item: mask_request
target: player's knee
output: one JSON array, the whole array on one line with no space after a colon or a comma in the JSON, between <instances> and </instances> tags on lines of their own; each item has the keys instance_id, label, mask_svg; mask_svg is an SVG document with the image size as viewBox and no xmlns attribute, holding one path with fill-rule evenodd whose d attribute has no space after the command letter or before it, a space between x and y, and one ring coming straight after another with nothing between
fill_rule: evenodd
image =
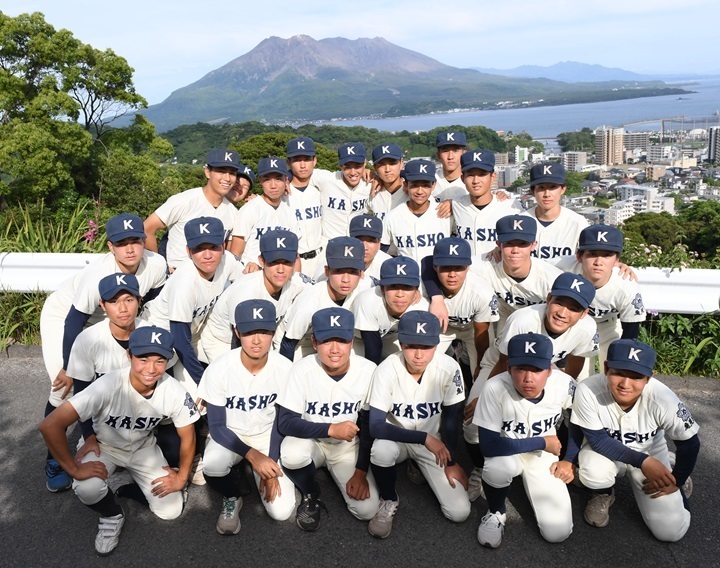
<instances>
[{"instance_id":1,"label":"player's knee","mask_svg":"<svg viewBox=\"0 0 720 568\"><path fill-rule=\"evenodd\" d=\"M578 477L582 484L586 487L593 490L600 489L606 489L612 487L615 483L616 471L606 468L601 468L583 467L582 464L578 470Z\"/></svg>"},{"instance_id":2,"label":"player's knee","mask_svg":"<svg viewBox=\"0 0 720 568\"><path fill-rule=\"evenodd\" d=\"M397 443L389 440L377 439L373 442L371 450L371 463L380 467L391 467L395 465L399 456L400 451Z\"/></svg>"},{"instance_id":3,"label":"player's knee","mask_svg":"<svg viewBox=\"0 0 720 568\"><path fill-rule=\"evenodd\" d=\"M509 486L514 478L521 473L518 460L511 456L504 456L500 457L486 458L483 468L483 480L491 486L497 488L501 488Z\"/></svg>"},{"instance_id":4,"label":"player's knee","mask_svg":"<svg viewBox=\"0 0 720 568\"><path fill-rule=\"evenodd\" d=\"M673 516L665 514L667 513L650 515L645 519L647 525L656 539L663 542L676 542L683 538L690 526L690 514L687 510L683 509Z\"/></svg>"},{"instance_id":5,"label":"player's knee","mask_svg":"<svg viewBox=\"0 0 720 568\"><path fill-rule=\"evenodd\" d=\"M449 520L456 523L464 522L469 516L471 512L471 506L470 502L467 498L463 500L459 499L455 502L449 505L441 504L441 509L444 516Z\"/></svg>"},{"instance_id":6,"label":"player's knee","mask_svg":"<svg viewBox=\"0 0 720 568\"><path fill-rule=\"evenodd\" d=\"M283 466L289 469L299 469L309 465L312 461L312 457L310 451L307 446L299 444L287 443L288 438L286 438L281 447L281 462Z\"/></svg>"},{"instance_id":7,"label":"player's knee","mask_svg":"<svg viewBox=\"0 0 720 568\"><path fill-rule=\"evenodd\" d=\"M560 543L565 541L569 537L572 532L573 527L572 520L568 518L568 521L564 523L552 522L538 522L539 529L542 537L549 543Z\"/></svg>"},{"instance_id":8,"label":"player's knee","mask_svg":"<svg viewBox=\"0 0 720 568\"><path fill-rule=\"evenodd\" d=\"M178 518L182 513L184 505L182 490L165 496L158 502L150 501L150 509L158 518L165 520L172 520Z\"/></svg>"},{"instance_id":9,"label":"player's knee","mask_svg":"<svg viewBox=\"0 0 720 568\"><path fill-rule=\"evenodd\" d=\"M380 501L372 496L362 501L349 499L347 505L351 514L358 519L364 521L368 521L372 519L378 511Z\"/></svg>"},{"instance_id":10,"label":"player's knee","mask_svg":"<svg viewBox=\"0 0 720 568\"><path fill-rule=\"evenodd\" d=\"M203 473L209 477L224 477L230 473L232 465L227 459L224 459L220 456L214 455L206 451L203 456Z\"/></svg>"},{"instance_id":11,"label":"player's knee","mask_svg":"<svg viewBox=\"0 0 720 568\"><path fill-rule=\"evenodd\" d=\"M276 498L275 502L268 504L263 503L266 505L266 510L270 518L276 521L286 521L292 516L295 511L295 499L282 499ZM293 498L294 496L294 490L293 492Z\"/></svg>"},{"instance_id":12,"label":"player's knee","mask_svg":"<svg viewBox=\"0 0 720 568\"><path fill-rule=\"evenodd\" d=\"M108 487L105 481L96 477L83 480L75 480L73 483L73 490L81 502L86 505L94 505L104 498L108 491Z\"/></svg>"}]
</instances>

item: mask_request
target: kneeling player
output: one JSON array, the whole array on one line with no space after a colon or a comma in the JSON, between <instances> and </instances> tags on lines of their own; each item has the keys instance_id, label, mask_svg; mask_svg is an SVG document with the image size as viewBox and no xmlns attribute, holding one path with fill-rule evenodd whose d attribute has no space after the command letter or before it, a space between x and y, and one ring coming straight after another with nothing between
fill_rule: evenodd
<instances>
[{"instance_id":1,"label":"kneeling player","mask_svg":"<svg viewBox=\"0 0 720 568\"><path fill-rule=\"evenodd\" d=\"M463 381L458 363L450 357L436 351L440 340L440 324L438 318L428 312L412 311L400 317L398 336L403 352L390 355L375 371L370 398L370 433L375 440L372 447L371 458L372 470L380 492L380 507L368 527L370 533L379 538L385 538L390 535L394 515L400 503L395 489L396 464L411 458L415 461L440 503L443 514L453 522L463 522L470 515L470 504L467 492L467 478L461 466L455 462L455 448L459 433L464 395ZM440 438L441 421L443 426L443 443Z\"/></svg>"},{"instance_id":2,"label":"kneeling player","mask_svg":"<svg viewBox=\"0 0 720 568\"><path fill-rule=\"evenodd\" d=\"M483 489L488 503L488 512L482 519L477 536L480 544L494 548L500 547L506 520L506 500L513 478L520 475L537 520L538 526L544 539L553 543L565 541L572 531L572 515L570 498L566 486L574 477L571 463L557 458L561 451L561 443L556 434L556 428L563 417L563 412L571 407L576 382L570 376L551 366L554 346L548 337L534 333L517 334L508 342L508 371L491 378L480 392L473 420L479 431L480 447L485 460L482 476Z\"/></svg>"},{"instance_id":3,"label":"kneeling player","mask_svg":"<svg viewBox=\"0 0 720 568\"><path fill-rule=\"evenodd\" d=\"M573 406L570 435L576 439L577 427L581 428L584 439L578 458L579 463L578 476L583 485L595 492L585 510L584 517L589 524L602 528L609 523L609 509L615 500L614 484L617 476L627 473L637 503L645 523L659 541L674 542L680 540L689 528L691 515L687 508L685 491L699 452L698 426L687 408L669 388L652 377L656 354L650 346L637 340L619 339L610 344L603 372L584 380L578 387ZM676 463L672 467L665 436L674 441L677 451Z\"/></svg>"},{"instance_id":4,"label":"kneeling player","mask_svg":"<svg viewBox=\"0 0 720 568\"><path fill-rule=\"evenodd\" d=\"M293 484L284 476L277 462L279 457L279 437L271 437L275 415L274 403L291 366L288 360L270 349L276 325L276 309L268 300L247 300L238 304L234 312L235 332L240 341L240 348L229 351L210 365L204 373L197 393L206 403L211 440L207 443L203 457L205 478L210 486L223 496L223 506L215 528L221 534L238 534L241 526L238 514L242 504L242 498L231 480L231 468L245 459L252 465L256 483L266 510L274 520L287 520L295 507L295 494Z\"/></svg>"},{"instance_id":5,"label":"kneeling player","mask_svg":"<svg viewBox=\"0 0 720 568\"><path fill-rule=\"evenodd\" d=\"M166 364L173 354L173 338L167 330L151 326L137 328L131 335L129 341L130 368L108 372L50 414L40 425L40 430L52 455L74 480L73 487L80 501L101 515L94 548L101 555L109 554L118 545L120 532L125 520L124 512L105 482L117 467L125 467L139 486L152 511L159 517L167 520L177 518L183 510L183 490L187 484L195 449L195 434L193 424L200 417L191 396L176 380L165 374ZM68 450L66 428L78 420L92 420L99 447L99 456L88 452L78 464ZM153 429L165 418L171 418L181 440L179 467L177 471L169 467L156 443Z\"/></svg>"}]
</instances>

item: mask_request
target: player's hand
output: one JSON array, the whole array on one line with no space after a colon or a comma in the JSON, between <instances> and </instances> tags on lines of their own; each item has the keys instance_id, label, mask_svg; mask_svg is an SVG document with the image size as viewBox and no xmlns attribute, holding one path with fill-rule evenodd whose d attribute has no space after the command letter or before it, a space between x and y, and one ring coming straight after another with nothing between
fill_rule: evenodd
<instances>
[{"instance_id":1,"label":"player's hand","mask_svg":"<svg viewBox=\"0 0 720 568\"><path fill-rule=\"evenodd\" d=\"M501 262L502 257L500 248L496 246L496 248L494 249L486 255L485 259L489 261L494 263L498 263Z\"/></svg>"},{"instance_id":2,"label":"player's hand","mask_svg":"<svg viewBox=\"0 0 720 568\"><path fill-rule=\"evenodd\" d=\"M468 479L464 469L457 463L453 465L445 467L445 474L452 488L456 487L455 481L459 482L464 488L466 491L468 488Z\"/></svg>"},{"instance_id":3,"label":"player's hand","mask_svg":"<svg viewBox=\"0 0 720 568\"><path fill-rule=\"evenodd\" d=\"M79 481L96 477L106 481L109 476L109 474L105 465L99 461L88 461L77 465L76 469L73 473L68 472L74 479Z\"/></svg>"},{"instance_id":4,"label":"player's hand","mask_svg":"<svg viewBox=\"0 0 720 568\"><path fill-rule=\"evenodd\" d=\"M253 262L249 262L245 267L243 270L243 274L247 274L255 272L261 270L261 267L257 264Z\"/></svg>"},{"instance_id":5,"label":"player's hand","mask_svg":"<svg viewBox=\"0 0 720 568\"><path fill-rule=\"evenodd\" d=\"M647 457L642 464L641 469L646 478L643 482L643 492L654 497L658 497L662 495L674 492L673 487L676 489L675 479L670 470L660 461L651 457Z\"/></svg>"},{"instance_id":6,"label":"player's hand","mask_svg":"<svg viewBox=\"0 0 720 568\"><path fill-rule=\"evenodd\" d=\"M285 196L290 196L292 193L292 187L290 181L286 181L284 193Z\"/></svg>"},{"instance_id":7,"label":"player's hand","mask_svg":"<svg viewBox=\"0 0 720 568\"><path fill-rule=\"evenodd\" d=\"M575 476L575 469L574 465L570 462L564 460L553 463L550 467L550 473L555 477L567 484L571 483Z\"/></svg>"},{"instance_id":8,"label":"player's hand","mask_svg":"<svg viewBox=\"0 0 720 568\"><path fill-rule=\"evenodd\" d=\"M437 217L442 219L449 218L452 214L452 203L450 199L444 200L439 203L436 207L436 213Z\"/></svg>"},{"instance_id":9,"label":"player's hand","mask_svg":"<svg viewBox=\"0 0 720 568\"><path fill-rule=\"evenodd\" d=\"M477 397L467 402L464 411L464 424L469 425L472 421L477 403L479 398Z\"/></svg>"},{"instance_id":10,"label":"player's hand","mask_svg":"<svg viewBox=\"0 0 720 568\"><path fill-rule=\"evenodd\" d=\"M496 190L492 192L491 192L499 202L507 201L510 197L506 191L502 190Z\"/></svg>"},{"instance_id":11,"label":"player's hand","mask_svg":"<svg viewBox=\"0 0 720 568\"><path fill-rule=\"evenodd\" d=\"M346 484L346 491L348 496L356 500L364 500L370 497L370 491L367 479L367 472L357 469L356 468L353 475Z\"/></svg>"},{"instance_id":12,"label":"player's hand","mask_svg":"<svg viewBox=\"0 0 720 568\"><path fill-rule=\"evenodd\" d=\"M633 271L631 267L625 264L618 261L614 264L619 270L619 275L625 280L629 279L633 281L637 282L638 280L637 274Z\"/></svg>"},{"instance_id":13,"label":"player's hand","mask_svg":"<svg viewBox=\"0 0 720 568\"><path fill-rule=\"evenodd\" d=\"M363 181L367 183L371 183L375 177L375 171L370 169L366 167L363 171L361 176Z\"/></svg>"},{"instance_id":14,"label":"player's hand","mask_svg":"<svg viewBox=\"0 0 720 568\"><path fill-rule=\"evenodd\" d=\"M545 443L545 451L554 455L559 456L562 449L561 443L559 439L556 435L550 435L544 437Z\"/></svg>"},{"instance_id":15,"label":"player's hand","mask_svg":"<svg viewBox=\"0 0 720 568\"><path fill-rule=\"evenodd\" d=\"M450 453L444 443L428 433L426 436L425 447L435 456L437 464L444 468L451 459Z\"/></svg>"},{"instance_id":16,"label":"player's hand","mask_svg":"<svg viewBox=\"0 0 720 568\"><path fill-rule=\"evenodd\" d=\"M246 197L247 202L248 202L260 196L257 194L248 193L247 198Z\"/></svg>"},{"instance_id":17,"label":"player's hand","mask_svg":"<svg viewBox=\"0 0 720 568\"><path fill-rule=\"evenodd\" d=\"M175 470L169 466L165 466L162 468L168 472L166 476L157 478L150 483L153 485L152 492L154 496L162 498L174 492L182 490L186 486L186 481L183 481Z\"/></svg>"},{"instance_id":18,"label":"player's hand","mask_svg":"<svg viewBox=\"0 0 720 568\"><path fill-rule=\"evenodd\" d=\"M100 457L100 449L95 435L91 435L86 439L81 447L77 451L75 455L75 460L77 464L81 464L84 457L91 452L95 454L96 457Z\"/></svg>"},{"instance_id":19,"label":"player's hand","mask_svg":"<svg viewBox=\"0 0 720 568\"><path fill-rule=\"evenodd\" d=\"M56 392L62 389L61 398L64 399L66 398L73 385L73 379L67 375L65 369L61 369L57 376L54 380L52 384L52 391Z\"/></svg>"},{"instance_id":20,"label":"player's hand","mask_svg":"<svg viewBox=\"0 0 720 568\"><path fill-rule=\"evenodd\" d=\"M204 412L206 408L206 405L204 399L200 398L196 398L195 400L195 404L197 408L200 413Z\"/></svg>"},{"instance_id":21,"label":"player's hand","mask_svg":"<svg viewBox=\"0 0 720 568\"><path fill-rule=\"evenodd\" d=\"M430 303L429 311L439 319L441 325L442 333L446 332L449 320L447 308L445 304L443 296L433 296Z\"/></svg>"},{"instance_id":22,"label":"player's hand","mask_svg":"<svg viewBox=\"0 0 720 568\"><path fill-rule=\"evenodd\" d=\"M343 421L345 422L331 424L328 433L328 435L332 438L349 442L353 440L359 431L359 428L355 422L349 421Z\"/></svg>"},{"instance_id":23,"label":"player's hand","mask_svg":"<svg viewBox=\"0 0 720 568\"><path fill-rule=\"evenodd\" d=\"M375 176L373 176L371 184L370 197L371 198L373 198L384 189L379 179Z\"/></svg>"},{"instance_id":24,"label":"player's hand","mask_svg":"<svg viewBox=\"0 0 720 568\"><path fill-rule=\"evenodd\" d=\"M276 497L281 495L281 489L280 484L278 478L271 478L267 480L263 479L260 480L259 488L259 492L262 497L266 502L271 503L275 500Z\"/></svg>"},{"instance_id":25,"label":"player's hand","mask_svg":"<svg viewBox=\"0 0 720 568\"><path fill-rule=\"evenodd\" d=\"M283 475L282 469L277 463L277 462L264 454L252 448L245 456L252 466L254 470L262 479L266 480Z\"/></svg>"}]
</instances>

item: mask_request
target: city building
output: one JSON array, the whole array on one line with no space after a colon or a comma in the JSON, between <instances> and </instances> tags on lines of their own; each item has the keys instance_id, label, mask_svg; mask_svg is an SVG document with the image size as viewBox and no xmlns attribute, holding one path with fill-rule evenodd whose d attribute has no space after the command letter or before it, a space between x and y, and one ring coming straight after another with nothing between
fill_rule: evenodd
<instances>
[{"instance_id":1,"label":"city building","mask_svg":"<svg viewBox=\"0 0 720 568\"><path fill-rule=\"evenodd\" d=\"M587 152L572 151L567 152L562 152L562 161L566 171L580 171L583 166L587 164Z\"/></svg>"},{"instance_id":2,"label":"city building","mask_svg":"<svg viewBox=\"0 0 720 568\"><path fill-rule=\"evenodd\" d=\"M720 164L720 126L714 126L709 129L708 136L708 140L709 144L708 149L708 161Z\"/></svg>"},{"instance_id":3,"label":"city building","mask_svg":"<svg viewBox=\"0 0 720 568\"><path fill-rule=\"evenodd\" d=\"M647 151L647 161L651 163L668 162L672 156L672 145L664 145L654 144L648 146Z\"/></svg>"},{"instance_id":4,"label":"city building","mask_svg":"<svg viewBox=\"0 0 720 568\"><path fill-rule=\"evenodd\" d=\"M595 129L595 163L609 166L622 164L624 156L624 143L623 141L624 129L602 126Z\"/></svg>"},{"instance_id":5,"label":"city building","mask_svg":"<svg viewBox=\"0 0 720 568\"><path fill-rule=\"evenodd\" d=\"M530 156L530 148L524 147L516 146L514 150L515 164L519 164L529 160Z\"/></svg>"},{"instance_id":6,"label":"city building","mask_svg":"<svg viewBox=\"0 0 720 568\"><path fill-rule=\"evenodd\" d=\"M627 150L632 151L639 149L642 151L647 151L649 143L650 132L625 132L623 135L623 145Z\"/></svg>"}]
</instances>

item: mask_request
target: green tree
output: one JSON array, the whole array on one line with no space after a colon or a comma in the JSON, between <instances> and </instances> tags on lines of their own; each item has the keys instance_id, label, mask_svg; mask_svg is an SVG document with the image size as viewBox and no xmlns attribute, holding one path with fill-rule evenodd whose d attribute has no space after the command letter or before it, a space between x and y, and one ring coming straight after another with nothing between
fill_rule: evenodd
<instances>
[{"instance_id":1,"label":"green tree","mask_svg":"<svg viewBox=\"0 0 720 568\"><path fill-rule=\"evenodd\" d=\"M648 212L638 214L628 219L623 225L622 229L626 237L650 245L656 245L667 251L682 241L683 233L683 227L676 218L665 212L659 213Z\"/></svg>"},{"instance_id":2,"label":"green tree","mask_svg":"<svg viewBox=\"0 0 720 568\"><path fill-rule=\"evenodd\" d=\"M720 202L714 201L698 201L691 206L679 212L678 217L685 231L685 242L691 250L698 252L702 257L711 259L717 257L720 240Z\"/></svg>"},{"instance_id":3,"label":"green tree","mask_svg":"<svg viewBox=\"0 0 720 568\"><path fill-rule=\"evenodd\" d=\"M588 127L584 127L580 131L560 133L557 137L558 142L563 152L572 151L577 151L594 152L595 137L592 130Z\"/></svg>"},{"instance_id":4,"label":"green tree","mask_svg":"<svg viewBox=\"0 0 720 568\"><path fill-rule=\"evenodd\" d=\"M263 158L272 156L285 157L287 143L298 134L292 133L276 133L270 132L250 137L238 143L231 144L230 149L234 150L240 154L242 162L256 171L259 160ZM316 144L317 167L333 171L337 170L338 166L336 153L320 144Z\"/></svg>"},{"instance_id":5,"label":"green tree","mask_svg":"<svg viewBox=\"0 0 720 568\"><path fill-rule=\"evenodd\" d=\"M584 191L582 184L586 177L586 174L581 173L572 171L568 171L566 174L566 187L567 185L566 195L582 195Z\"/></svg>"}]
</instances>

